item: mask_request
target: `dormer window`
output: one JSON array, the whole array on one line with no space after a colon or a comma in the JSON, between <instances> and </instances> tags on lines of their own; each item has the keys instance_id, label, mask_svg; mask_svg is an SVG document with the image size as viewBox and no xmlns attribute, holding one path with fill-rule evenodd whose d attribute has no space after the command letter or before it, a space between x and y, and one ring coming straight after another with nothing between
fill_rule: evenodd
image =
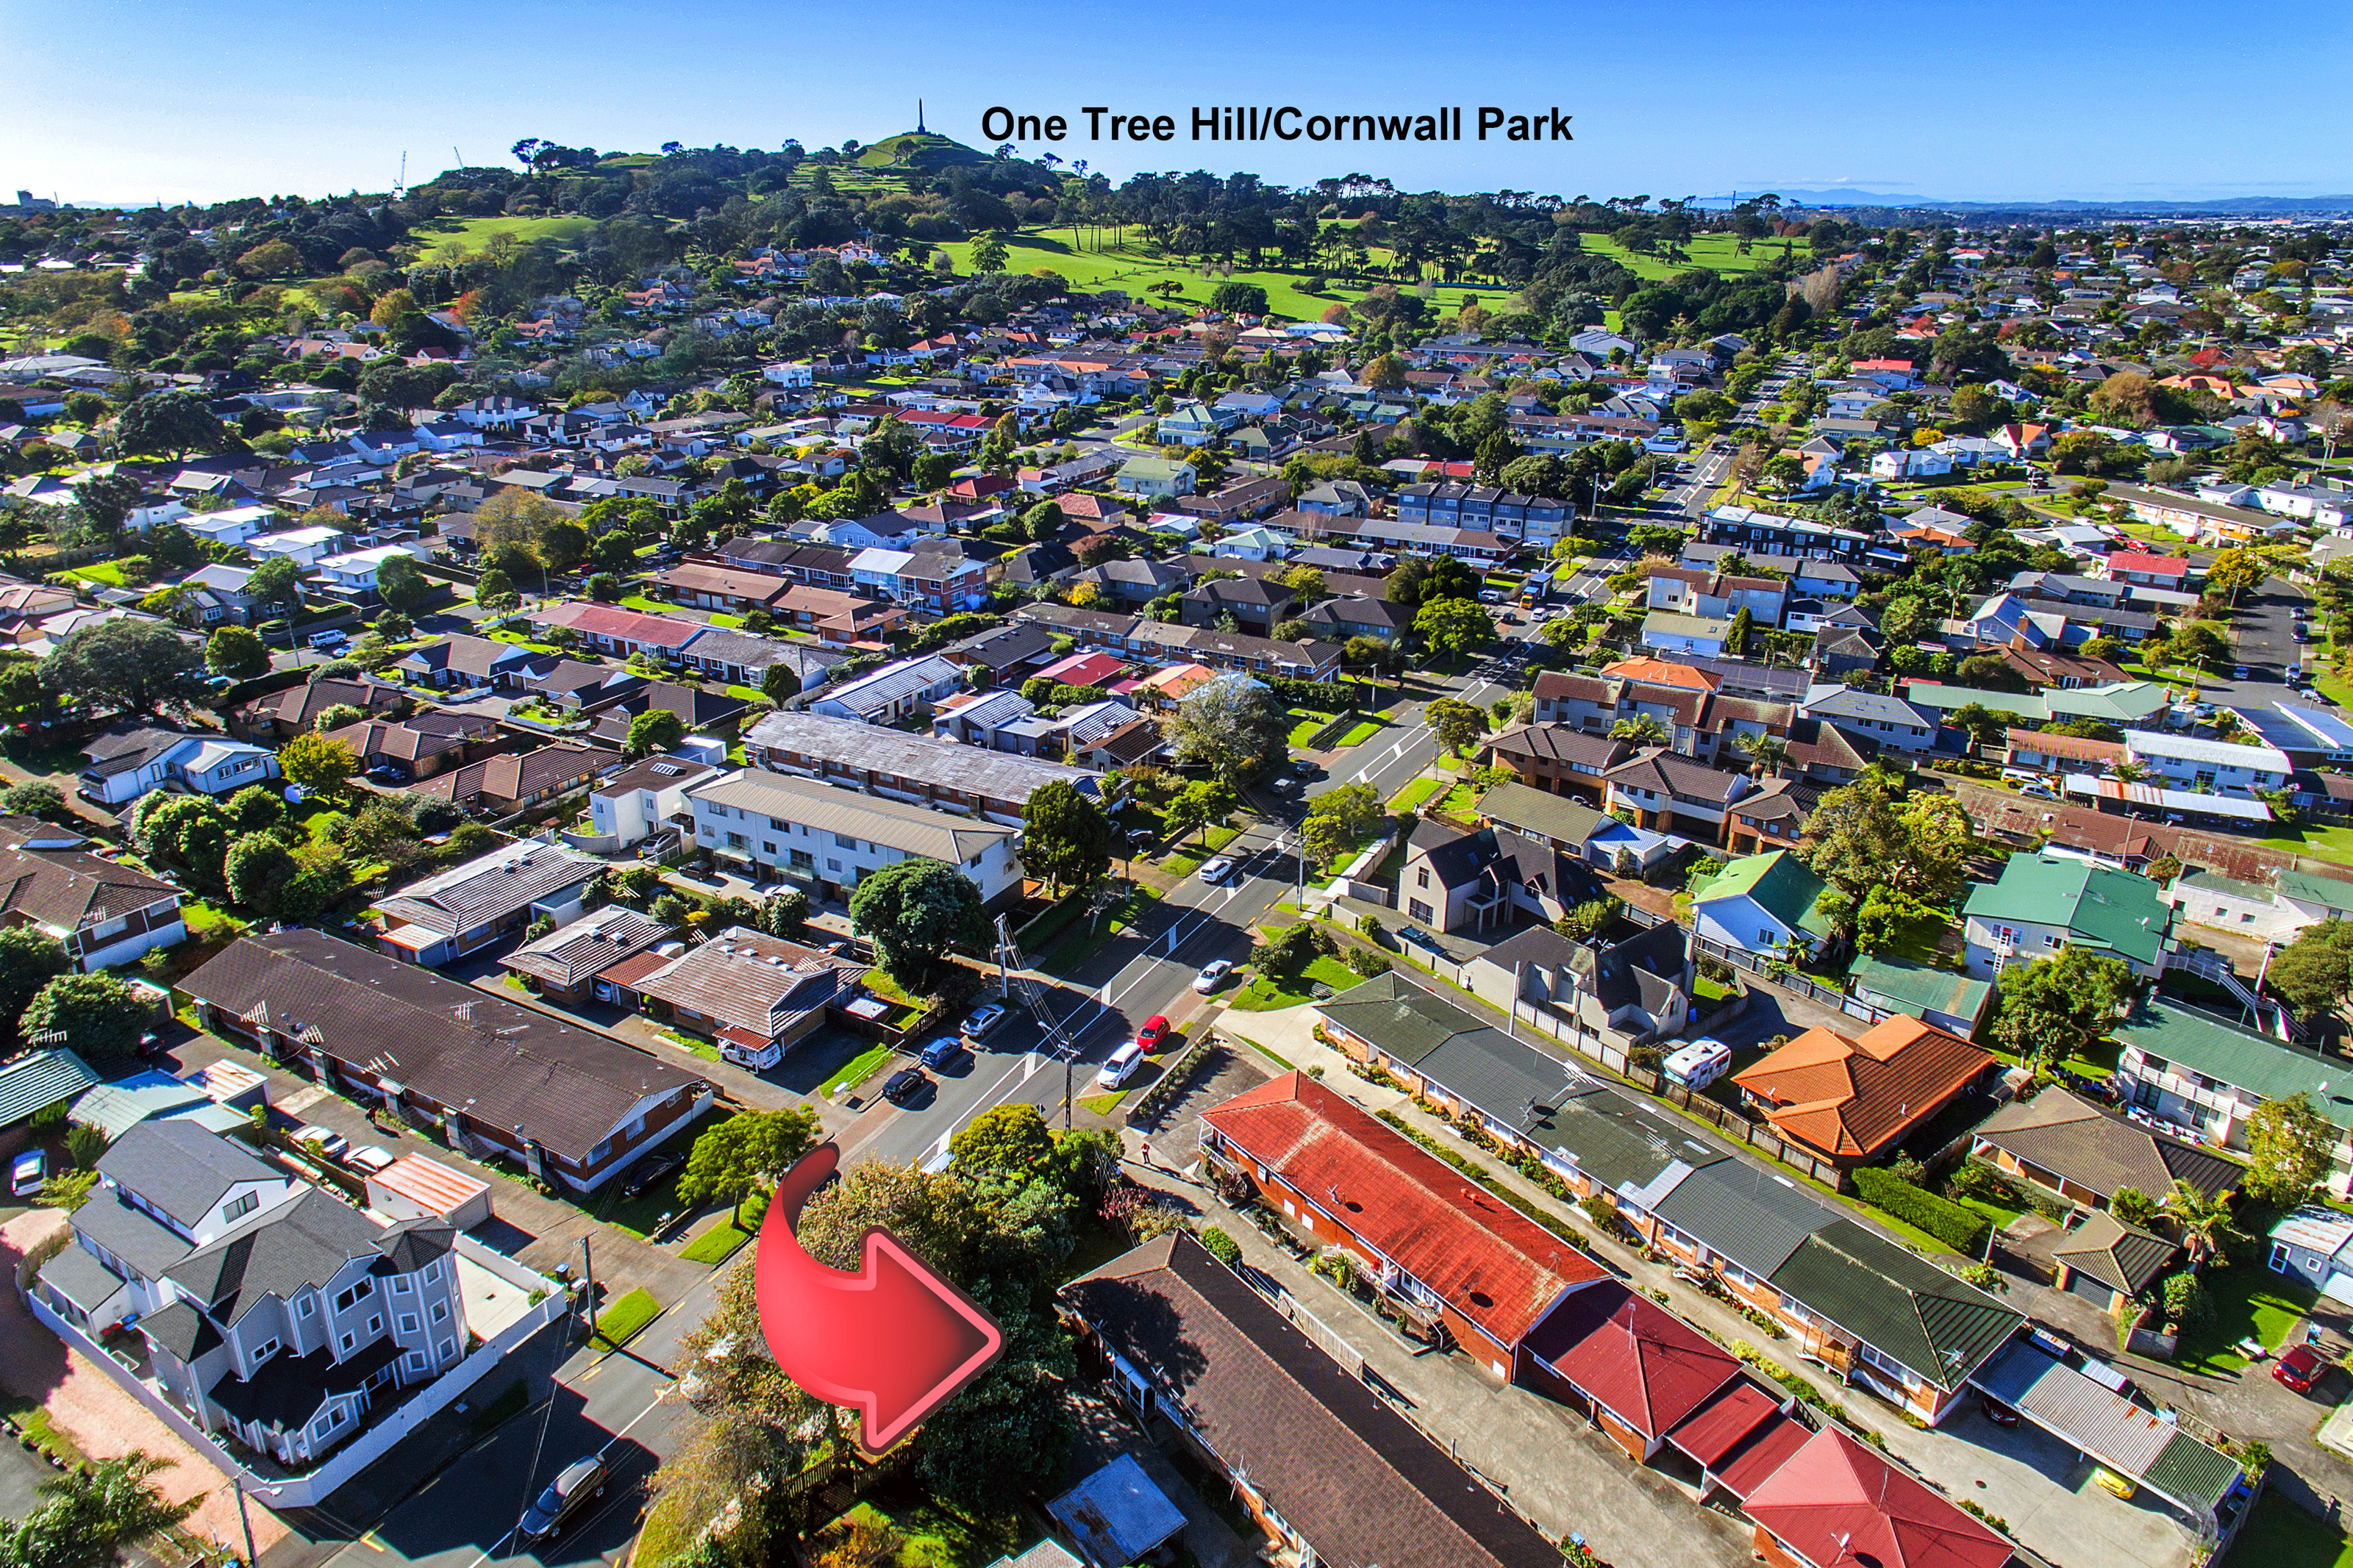
<instances>
[{"instance_id":1,"label":"dormer window","mask_svg":"<svg viewBox=\"0 0 2353 1568\"><path fill-rule=\"evenodd\" d=\"M259 1195L248 1191L223 1205L220 1215L224 1223L233 1223L259 1207Z\"/></svg>"}]
</instances>

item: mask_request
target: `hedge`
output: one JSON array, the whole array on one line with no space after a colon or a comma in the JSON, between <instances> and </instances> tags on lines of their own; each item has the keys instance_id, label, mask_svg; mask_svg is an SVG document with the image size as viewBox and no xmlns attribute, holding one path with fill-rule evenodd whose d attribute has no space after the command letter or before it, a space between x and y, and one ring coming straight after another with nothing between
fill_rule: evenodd
<instances>
[{"instance_id":1,"label":"hedge","mask_svg":"<svg viewBox=\"0 0 2353 1568\"><path fill-rule=\"evenodd\" d=\"M1863 1167L1852 1172L1857 1194L1866 1203L1932 1236L1965 1256L1975 1257L1982 1253L1990 1222L1974 1210L1938 1196L1878 1168Z\"/></svg>"}]
</instances>

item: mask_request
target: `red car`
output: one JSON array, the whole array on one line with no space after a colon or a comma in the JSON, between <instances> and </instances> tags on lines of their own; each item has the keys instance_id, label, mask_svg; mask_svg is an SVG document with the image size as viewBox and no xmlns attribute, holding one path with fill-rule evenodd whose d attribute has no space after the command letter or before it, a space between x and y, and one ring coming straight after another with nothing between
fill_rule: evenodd
<instances>
[{"instance_id":1,"label":"red car","mask_svg":"<svg viewBox=\"0 0 2353 1568\"><path fill-rule=\"evenodd\" d=\"M1135 1037L1147 1052L1156 1051L1164 1042L1170 1029L1170 1024L1165 1016L1155 1015L1146 1020Z\"/></svg>"},{"instance_id":2,"label":"red car","mask_svg":"<svg viewBox=\"0 0 2353 1568\"><path fill-rule=\"evenodd\" d=\"M2310 1344L2299 1344L2281 1353L2272 1367L2272 1376L2298 1394L2308 1394L2330 1365Z\"/></svg>"}]
</instances>

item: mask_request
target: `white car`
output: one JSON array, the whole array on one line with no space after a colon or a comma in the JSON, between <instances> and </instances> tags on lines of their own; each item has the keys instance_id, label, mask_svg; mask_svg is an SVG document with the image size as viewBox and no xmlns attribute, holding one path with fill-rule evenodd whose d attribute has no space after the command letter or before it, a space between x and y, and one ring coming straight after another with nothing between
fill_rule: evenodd
<instances>
[{"instance_id":1,"label":"white car","mask_svg":"<svg viewBox=\"0 0 2353 1568\"><path fill-rule=\"evenodd\" d=\"M1213 885L1222 883L1234 868L1234 861L1229 858L1219 857L1202 865L1197 874L1201 880Z\"/></svg>"},{"instance_id":2,"label":"white car","mask_svg":"<svg viewBox=\"0 0 2353 1568\"><path fill-rule=\"evenodd\" d=\"M1215 990L1225 975L1232 971L1234 964L1231 960L1220 958L1212 961L1200 969L1191 985L1195 992L1206 994Z\"/></svg>"},{"instance_id":3,"label":"white car","mask_svg":"<svg viewBox=\"0 0 2353 1568\"><path fill-rule=\"evenodd\" d=\"M365 1173L373 1175L387 1168L396 1163L397 1157L381 1146L364 1145L352 1149L346 1163Z\"/></svg>"},{"instance_id":4,"label":"white car","mask_svg":"<svg viewBox=\"0 0 2353 1568\"><path fill-rule=\"evenodd\" d=\"M1120 1047L1107 1059L1099 1071L1096 1080L1098 1089L1108 1090L1121 1089L1143 1064L1146 1053L1141 1040L1132 1039Z\"/></svg>"},{"instance_id":5,"label":"white car","mask_svg":"<svg viewBox=\"0 0 2353 1568\"><path fill-rule=\"evenodd\" d=\"M10 1168L10 1189L12 1195L22 1197L37 1193L44 1184L46 1178L46 1157L44 1150L36 1149L17 1154L12 1162Z\"/></svg>"},{"instance_id":6,"label":"white car","mask_svg":"<svg viewBox=\"0 0 2353 1568\"><path fill-rule=\"evenodd\" d=\"M976 1008L960 1027L959 1033L966 1039L984 1039L1000 1024L1008 1012L1003 1005L991 1002Z\"/></svg>"},{"instance_id":7,"label":"white car","mask_svg":"<svg viewBox=\"0 0 2353 1568\"><path fill-rule=\"evenodd\" d=\"M298 1129L291 1138L295 1143L310 1145L328 1158L341 1162L350 1153L351 1146L343 1136L321 1124L310 1124Z\"/></svg>"}]
</instances>

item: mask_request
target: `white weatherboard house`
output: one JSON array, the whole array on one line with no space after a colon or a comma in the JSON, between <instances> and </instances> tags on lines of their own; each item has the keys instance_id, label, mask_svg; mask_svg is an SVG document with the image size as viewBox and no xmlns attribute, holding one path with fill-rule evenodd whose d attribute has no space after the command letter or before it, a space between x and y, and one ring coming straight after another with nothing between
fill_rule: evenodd
<instances>
[{"instance_id":1,"label":"white weatherboard house","mask_svg":"<svg viewBox=\"0 0 2353 1568\"><path fill-rule=\"evenodd\" d=\"M1815 907L1827 884L1787 850L1776 850L1730 862L1718 876L1697 889L1694 897L1694 928L1699 936L1727 947L1774 957L1785 956L1794 945L1810 953L1831 934L1829 921Z\"/></svg>"},{"instance_id":2,"label":"white weatherboard house","mask_svg":"<svg viewBox=\"0 0 2353 1568\"><path fill-rule=\"evenodd\" d=\"M1964 908L1966 968L1978 979L1992 979L2010 963L2055 958L2064 946L2081 947L2123 962L2138 977L2153 979L2163 971L2175 944L2171 932L2174 912L2163 890L2147 879L2072 857L2012 855L1996 883L1974 885Z\"/></svg>"},{"instance_id":3,"label":"white weatherboard house","mask_svg":"<svg viewBox=\"0 0 2353 1568\"><path fill-rule=\"evenodd\" d=\"M698 785L687 792L696 847L721 859L750 866L758 880L779 875L805 888L819 901L845 901L861 876L912 858L937 859L960 869L978 889L984 904L1018 891L1024 871L1013 847L1018 833L984 818L919 805L791 775L750 769Z\"/></svg>"},{"instance_id":4,"label":"white weatherboard house","mask_svg":"<svg viewBox=\"0 0 2353 1568\"><path fill-rule=\"evenodd\" d=\"M2256 792L2284 789L2294 766L2284 753L2269 745L2243 745L2160 731L2128 730L2124 738L2131 760L2184 789L2251 798Z\"/></svg>"}]
</instances>

